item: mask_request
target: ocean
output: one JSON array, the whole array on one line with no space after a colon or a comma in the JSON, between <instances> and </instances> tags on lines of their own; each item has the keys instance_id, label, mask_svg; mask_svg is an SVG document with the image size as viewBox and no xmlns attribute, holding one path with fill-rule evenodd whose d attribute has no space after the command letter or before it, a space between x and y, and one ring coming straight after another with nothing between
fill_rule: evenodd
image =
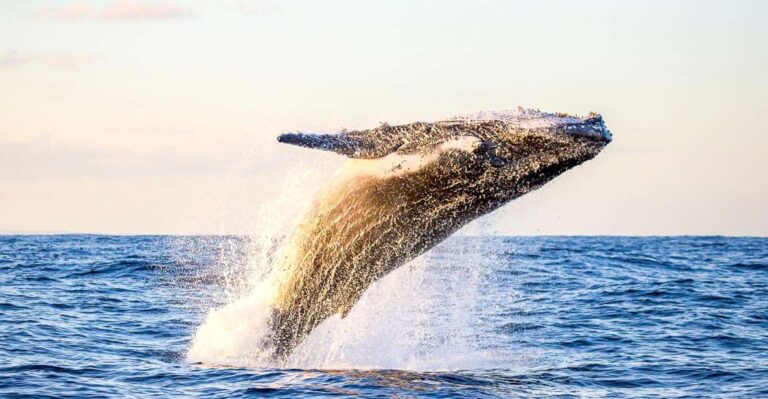
<instances>
[{"instance_id":1,"label":"ocean","mask_svg":"<svg viewBox=\"0 0 768 399\"><path fill-rule=\"evenodd\" d=\"M277 242L238 236L154 236L36 235L0 237L0 397L374 397L751 398L768 397L768 238L713 237L453 237L374 284L345 318L333 317L316 329L283 366L269 364L253 339L263 326L263 289Z\"/></svg>"}]
</instances>

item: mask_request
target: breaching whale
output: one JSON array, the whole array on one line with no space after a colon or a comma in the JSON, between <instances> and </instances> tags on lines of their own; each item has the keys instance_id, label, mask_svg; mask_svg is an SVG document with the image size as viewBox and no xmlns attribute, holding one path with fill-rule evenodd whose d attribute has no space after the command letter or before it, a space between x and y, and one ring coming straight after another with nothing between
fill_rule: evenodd
<instances>
[{"instance_id":1,"label":"breaching whale","mask_svg":"<svg viewBox=\"0 0 768 399\"><path fill-rule=\"evenodd\" d=\"M337 313L344 317L373 282L436 245L469 222L496 209L511 200L536 189L567 170L594 157L610 142L612 137L601 116L593 113L585 117L549 113L519 108L515 111L483 112L431 123L419 122L395 126L383 125L373 129L327 134L288 133L278 136L278 142L335 152L351 158L345 172L316 201L290 240L282 260L283 276L279 284L270 326L269 343L277 360L284 360L299 343L322 321Z\"/></svg>"}]
</instances>

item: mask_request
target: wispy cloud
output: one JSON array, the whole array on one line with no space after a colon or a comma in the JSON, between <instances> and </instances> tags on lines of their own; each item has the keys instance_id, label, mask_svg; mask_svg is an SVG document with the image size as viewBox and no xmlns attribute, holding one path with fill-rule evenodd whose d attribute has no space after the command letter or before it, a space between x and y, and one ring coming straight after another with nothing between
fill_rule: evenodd
<instances>
[{"instance_id":1,"label":"wispy cloud","mask_svg":"<svg viewBox=\"0 0 768 399\"><path fill-rule=\"evenodd\" d=\"M275 0L239 0L238 5L241 12L248 15L263 16L277 14L281 13L282 9L281 4Z\"/></svg>"},{"instance_id":2,"label":"wispy cloud","mask_svg":"<svg viewBox=\"0 0 768 399\"><path fill-rule=\"evenodd\" d=\"M175 2L167 1L144 2L135 0L118 0L117 2L105 8L101 14L101 19L112 21L139 21L160 20L175 19L189 17L194 15L191 11Z\"/></svg>"},{"instance_id":3,"label":"wispy cloud","mask_svg":"<svg viewBox=\"0 0 768 399\"><path fill-rule=\"evenodd\" d=\"M136 0L117 0L100 11L89 2L83 1L67 5L53 6L47 6L39 9L34 15L43 18L47 18L65 21L72 21L96 17L108 21L146 21L175 19L193 16L193 12L189 9L180 5L176 2L171 0L156 0L152 1Z\"/></svg>"},{"instance_id":4,"label":"wispy cloud","mask_svg":"<svg viewBox=\"0 0 768 399\"><path fill-rule=\"evenodd\" d=\"M14 51L8 51L5 55L0 58L0 68L7 68L19 66L32 62L28 56L23 56L18 53Z\"/></svg>"},{"instance_id":5,"label":"wispy cloud","mask_svg":"<svg viewBox=\"0 0 768 399\"><path fill-rule=\"evenodd\" d=\"M67 69L74 69L80 66L82 63L87 62L95 58L95 56L90 54L22 54L15 51L9 51L0 57L0 68L7 68L18 67L31 64L36 64L54 68Z\"/></svg>"},{"instance_id":6,"label":"wispy cloud","mask_svg":"<svg viewBox=\"0 0 768 399\"><path fill-rule=\"evenodd\" d=\"M94 10L89 3L85 1L82 1L74 4L59 6L47 6L40 9L34 14L37 16L43 18L50 18L67 21L83 19L93 15Z\"/></svg>"}]
</instances>

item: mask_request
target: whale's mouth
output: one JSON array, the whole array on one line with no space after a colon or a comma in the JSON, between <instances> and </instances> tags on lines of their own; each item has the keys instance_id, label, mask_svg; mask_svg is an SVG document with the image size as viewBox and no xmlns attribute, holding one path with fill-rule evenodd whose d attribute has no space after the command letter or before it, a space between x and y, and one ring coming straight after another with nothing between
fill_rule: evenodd
<instances>
[{"instance_id":1,"label":"whale's mouth","mask_svg":"<svg viewBox=\"0 0 768 399\"><path fill-rule=\"evenodd\" d=\"M492 111L486 111L470 114L455 116L447 121L452 122L472 123L493 122L501 122L514 128L542 132L549 132L555 134L563 134L575 137L584 138L608 145L612 140L612 134L605 126L602 116L591 112L586 118L562 113L550 113L519 107L514 110Z\"/></svg>"},{"instance_id":2,"label":"whale's mouth","mask_svg":"<svg viewBox=\"0 0 768 399\"><path fill-rule=\"evenodd\" d=\"M587 118L580 122L574 123L568 123L563 125L565 133L577 137L581 137L593 140L602 143L607 144L612 141L612 134L606 127L601 115L597 114L592 114Z\"/></svg>"}]
</instances>

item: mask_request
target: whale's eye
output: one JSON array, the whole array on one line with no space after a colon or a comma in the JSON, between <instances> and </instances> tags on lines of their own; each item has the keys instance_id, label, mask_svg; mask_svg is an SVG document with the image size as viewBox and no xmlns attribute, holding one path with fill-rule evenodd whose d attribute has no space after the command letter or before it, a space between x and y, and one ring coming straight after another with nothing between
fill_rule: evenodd
<instances>
[{"instance_id":1,"label":"whale's eye","mask_svg":"<svg viewBox=\"0 0 768 399\"><path fill-rule=\"evenodd\" d=\"M474 149L473 153L482 159L488 162L491 166L496 167L500 167L506 164L506 162L499 154L498 147L494 144L487 141L483 141Z\"/></svg>"}]
</instances>

